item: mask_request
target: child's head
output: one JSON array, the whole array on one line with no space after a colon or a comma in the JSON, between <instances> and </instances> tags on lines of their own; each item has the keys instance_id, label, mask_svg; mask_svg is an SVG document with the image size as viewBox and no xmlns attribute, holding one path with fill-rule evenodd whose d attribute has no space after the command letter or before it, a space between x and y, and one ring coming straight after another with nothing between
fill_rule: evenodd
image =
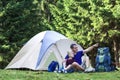
<instances>
[{"instance_id":1,"label":"child's head","mask_svg":"<svg viewBox=\"0 0 120 80\"><path fill-rule=\"evenodd\" d=\"M69 58L73 58L74 57L73 53L68 51L68 54Z\"/></svg>"}]
</instances>

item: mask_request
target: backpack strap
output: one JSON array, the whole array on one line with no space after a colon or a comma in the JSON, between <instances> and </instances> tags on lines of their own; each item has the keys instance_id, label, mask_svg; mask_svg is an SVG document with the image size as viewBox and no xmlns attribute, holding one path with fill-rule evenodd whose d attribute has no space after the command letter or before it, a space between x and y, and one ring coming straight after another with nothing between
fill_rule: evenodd
<instances>
[{"instance_id":1,"label":"backpack strap","mask_svg":"<svg viewBox=\"0 0 120 80\"><path fill-rule=\"evenodd\" d=\"M57 71L59 71L59 64L56 60L57 66Z\"/></svg>"}]
</instances>

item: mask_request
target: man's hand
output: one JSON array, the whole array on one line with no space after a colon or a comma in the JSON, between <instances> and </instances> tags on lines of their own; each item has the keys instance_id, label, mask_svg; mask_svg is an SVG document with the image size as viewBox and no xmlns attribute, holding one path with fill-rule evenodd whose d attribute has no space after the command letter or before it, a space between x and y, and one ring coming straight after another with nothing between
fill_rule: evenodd
<instances>
[{"instance_id":1,"label":"man's hand","mask_svg":"<svg viewBox=\"0 0 120 80\"><path fill-rule=\"evenodd\" d=\"M92 46L87 48L88 49L83 50L83 53L87 53L94 49L95 48L99 46L99 43L97 43L93 45Z\"/></svg>"},{"instance_id":2,"label":"man's hand","mask_svg":"<svg viewBox=\"0 0 120 80\"><path fill-rule=\"evenodd\" d=\"M99 46L99 43L97 43L92 46L97 47Z\"/></svg>"}]
</instances>

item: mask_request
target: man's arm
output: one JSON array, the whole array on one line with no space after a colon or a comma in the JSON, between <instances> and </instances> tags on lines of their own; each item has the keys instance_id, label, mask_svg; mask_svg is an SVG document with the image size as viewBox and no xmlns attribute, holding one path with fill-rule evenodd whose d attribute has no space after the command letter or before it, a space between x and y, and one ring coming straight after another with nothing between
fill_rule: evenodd
<instances>
[{"instance_id":1,"label":"man's arm","mask_svg":"<svg viewBox=\"0 0 120 80\"><path fill-rule=\"evenodd\" d=\"M94 49L96 46L97 48L99 44L97 43L93 45L84 50L83 49L83 53L87 53Z\"/></svg>"}]
</instances>

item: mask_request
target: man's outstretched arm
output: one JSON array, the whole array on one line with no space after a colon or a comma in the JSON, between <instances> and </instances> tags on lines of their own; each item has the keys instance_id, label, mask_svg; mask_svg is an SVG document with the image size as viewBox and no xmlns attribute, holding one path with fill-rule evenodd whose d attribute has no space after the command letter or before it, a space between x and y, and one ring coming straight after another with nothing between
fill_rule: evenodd
<instances>
[{"instance_id":1,"label":"man's outstretched arm","mask_svg":"<svg viewBox=\"0 0 120 80\"><path fill-rule=\"evenodd\" d=\"M94 49L94 48L98 47L99 43L97 43L93 45L84 50L83 49L83 53L87 53Z\"/></svg>"}]
</instances>

